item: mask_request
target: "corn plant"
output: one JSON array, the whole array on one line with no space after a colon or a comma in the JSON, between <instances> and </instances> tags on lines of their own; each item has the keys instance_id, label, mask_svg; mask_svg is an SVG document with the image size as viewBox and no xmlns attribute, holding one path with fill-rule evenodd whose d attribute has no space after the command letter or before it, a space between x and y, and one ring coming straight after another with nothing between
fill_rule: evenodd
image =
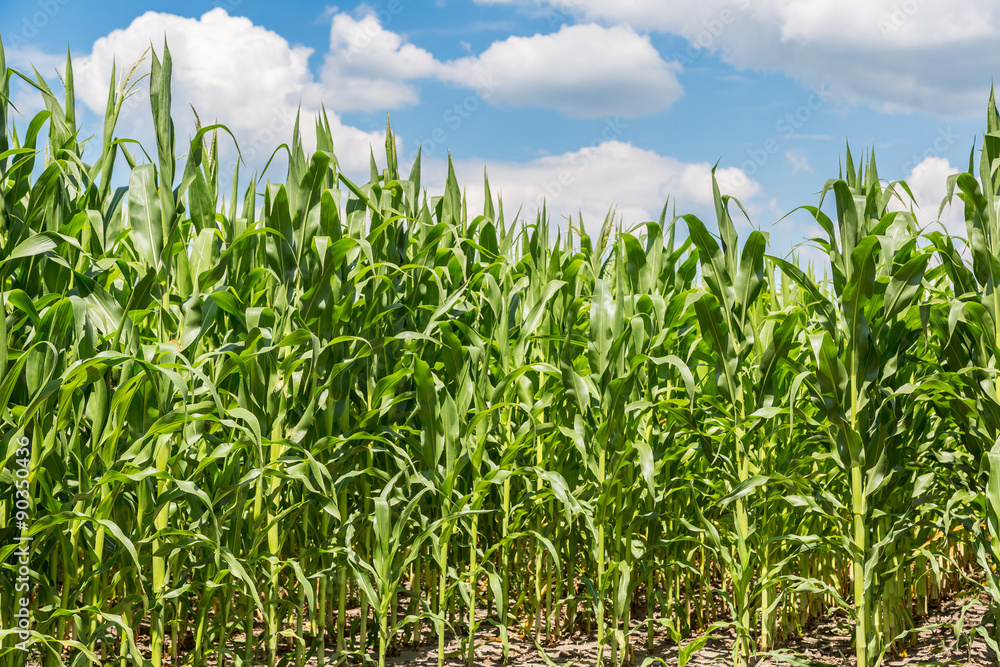
<instances>
[{"instance_id":1,"label":"corn plant","mask_svg":"<svg viewBox=\"0 0 1000 667\"><path fill-rule=\"evenodd\" d=\"M533 220L507 216L484 176L484 208L471 212L450 162L442 194L422 189L420 157L403 174L392 129L366 177L342 171L326 114L316 117L316 150L307 152L296 117L282 177L236 169L231 183L220 180L220 152L231 137L225 125L202 126L195 111L187 136L171 116L171 54L165 46L112 78L96 159L88 165L76 113L72 62L68 57L59 88L0 64L0 541L2 600L30 597L33 626L27 638L32 664L295 664L385 663L395 647L427 645L442 665L453 645L470 666L483 642L499 640L506 658L515 635L545 647L580 629L598 639L598 663L631 664L636 642L654 650L658 634L683 645L684 660L722 626L735 628L732 656L739 665L769 655L833 606L853 617L858 665L870 667L904 645L930 606L984 569L996 616L997 477L996 165L1000 119L991 100L981 166L949 181L966 208L971 265L954 238L920 228L913 212L888 213L889 198L910 196L905 183L880 181L873 156L827 183L818 205L805 207L826 234L813 242L829 257L831 281L793 259L767 255L768 235L752 229L740 243L727 197L714 181L715 224L664 209L658 218L625 230L613 210L593 228L582 217L559 229L543 208ZM137 85L149 87L154 146L119 136L117 123ZM0 664L23 664L13 604L0 604ZM9 100L12 79L40 92L46 109L19 127ZM13 550L14 538L30 538L30 585L17 589ZM32 498L30 523L16 523L17 491Z\"/></svg>"}]
</instances>

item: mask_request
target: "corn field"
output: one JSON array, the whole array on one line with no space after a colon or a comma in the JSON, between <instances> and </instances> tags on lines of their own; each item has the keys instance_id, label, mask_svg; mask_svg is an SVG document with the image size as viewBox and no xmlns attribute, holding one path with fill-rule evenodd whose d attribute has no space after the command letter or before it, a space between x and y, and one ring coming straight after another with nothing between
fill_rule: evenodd
<instances>
[{"instance_id":1,"label":"corn field","mask_svg":"<svg viewBox=\"0 0 1000 667\"><path fill-rule=\"evenodd\" d=\"M715 221L669 214L626 231L610 213L595 237L581 218L560 229L547 216L510 220L486 179L483 211L471 211L450 166L443 194L429 197L421 187L420 159L402 175L391 128L386 133L384 169L373 159L368 183L354 183L339 167L327 118L316 119L316 152L306 154L296 122L283 184L248 175L220 184L219 147L227 128L195 125L185 157L175 154L170 53L152 54L148 83L130 75L112 80L97 161L85 163L69 58L58 96L42 77L9 70L0 51L0 464L0 663L7 665L281 665L378 663L402 646L434 641L440 665L455 637L469 666L483 643L527 635L542 647L577 629L597 637L602 664L630 664L635 648L665 635L694 651L709 632L730 638L734 664L751 664L835 609L847 615L859 667L872 667L911 643L923 617L941 598L972 587L992 601L985 626L973 630L997 652L1000 594L1000 122L991 96L983 142L948 187L968 226L967 243L888 206L913 200L905 183L880 180L873 155L851 157L807 212L825 233L810 242L830 259L824 273L768 253L768 235L750 225L741 240L732 218L742 206L715 187ZM115 133L125 99L140 83L148 85L157 145L146 148ZM23 122L8 99L15 78L41 91L47 110Z\"/></svg>"}]
</instances>

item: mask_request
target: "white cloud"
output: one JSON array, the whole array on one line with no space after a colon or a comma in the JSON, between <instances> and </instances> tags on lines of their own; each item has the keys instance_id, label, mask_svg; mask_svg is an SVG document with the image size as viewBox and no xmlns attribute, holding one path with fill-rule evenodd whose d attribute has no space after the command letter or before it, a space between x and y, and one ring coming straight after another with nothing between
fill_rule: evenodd
<instances>
[{"instance_id":1,"label":"white cloud","mask_svg":"<svg viewBox=\"0 0 1000 667\"><path fill-rule=\"evenodd\" d=\"M402 36L383 28L374 14L369 12L358 19L342 12L333 17L330 35L330 50L326 57L322 73L322 90L335 92L330 96L330 107L338 109L377 109L394 108L418 102L418 90L406 80L432 77L441 67L430 52L404 41Z\"/></svg>"},{"instance_id":2,"label":"white cloud","mask_svg":"<svg viewBox=\"0 0 1000 667\"><path fill-rule=\"evenodd\" d=\"M127 28L119 29L97 40L89 53L73 59L77 98L94 113L103 118L112 70L125 71L152 45L160 57L165 38L172 54L172 111L181 153L193 131L192 106L204 124L219 122L228 126L236 136L245 157L250 157L251 167L259 169L278 145L290 139L301 102L303 140L309 145L315 143L314 115L320 110L321 91L307 64L313 49L291 45L283 37L244 18L231 16L219 7L196 19L149 11L135 19ZM380 145L384 140L382 132L368 132L343 124L335 113L328 115L339 155L348 169L366 170L370 145ZM155 154L146 80L123 108L117 134L139 139L151 154ZM228 163L235 154L223 141L223 163ZM140 68L140 75L149 71L149 57Z\"/></svg>"},{"instance_id":3,"label":"white cloud","mask_svg":"<svg viewBox=\"0 0 1000 667\"><path fill-rule=\"evenodd\" d=\"M968 0L960 4L914 0L696 0L657 2L632 0L476 0L485 4L512 3L535 7L542 2L554 20L598 21L613 25L628 25L641 32L656 31L682 35L693 45L680 59L697 57L700 48L719 53L724 60L741 69L782 71L811 85L829 81L840 98L848 102L862 102L887 111L919 110L945 115L978 115L1000 59L994 47L1000 32L1000 9L993 0Z\"/></svg>"},{"instance_id":4,"label":"white cloud","mask_svg":"<svg viewBox=\"0 0 1000 667\"><path fill-rule=\"evenodd\" d=\"M113 67L129 67L151 44L161 56L164 39L169 44L173 60L173 89L179 105L194 104L203 120L210 121L216 118L234 127L258 128L266 126L275 110L296 109L302 90L313 81L307 63L313 49L292 46L281 36L254 24L247 18L230 16L222 9L213 9L197 20L149 11L135 19L127 28L116 30L94 43L91 53L74 60L79 98L96 112L102 112L107 98L107 86Z\"/></svg>"},{"instance_id":5,"label":"white cloud","mask_svg":"<svg viewBox=\"0 0 1000 667\"><path fill-rule=\"evenodd\" d=\"M383 109L417 102L418 92L411 80L433 78L476 91L482 99L495 106L550 108L577 117L634 116L665 110L684 94L676 76L681 66L663 59L648 38L625 26L605 27L595 24L563 26L557 33L510 37L493 43L482 53L444 62L436 60L432 54L382 26L375 14L367 10L359 19L343 13L334 15L331 32L331 48L323 67L322 90L335 92L334 109Z\"/></svg>"},{"instance_id":6,"label":"white cloud","mask_svg":"<svg viewBox=\"0 0 1000 667\"><path fill-rule=\"evenodd\" d=\"M120 77L152 46L161 57L164 40L170 45L173 62L173 111L180 151L191 133L194 108L204 124L222 122L234 132L245 157L251 155L251 167L259 169L276 146L290 139L297 112L301 111L301 132L308 148L316 138L313 119L322 107L327 107L338 154L347 170L366 170L370 145L382 145L382 131L368 132L342 123L337 112L349 110L384 110L418 102L416 80L434 78L474 90L480 98L496 105L548 107L576 116L631 116L666 109L683 93L675 75L680 67L663 60L647 39L629 28L588 25L565 27L554 34L514 37L495 43L480 54L444 62L381 25L371 9L363 6L357 14L335 13L331 18L330 47L318 77L310 69L311 48L292 44L276 33L217 7L196 19L149 11L95 42L90 52L73 58L78 100L98 116L103 116L112 70ZM146 81L123 109L117 134L139 139L151 154L154 144ZM45 70L63 66L62 58L35 51L13 51L10 62L22 66L35 61ZM223 161L231 165L236 153L223 141ZM23 97L30 110L37 110L37 98ZM149 72L148 57L136 76Z\"/></svg>"},{"instance_id":7,"label":"white cloud","mask_svg":"<svg viewBox=\"0 0 1000 667\"><path fill-rule=\"evenodd\" d=\"M538 106L556 109L568 115L593 118L614 115L631 117L665 110L683 95L683 90L676 77L680 65L666 62L646 37L638 34L630 28L619 26L608 28L593 24L562 27L557 33L527 37L514 36L494 43L481 54L449 62L442 66L440 78L470 88L488 85L493 89L486 98L490 104L517 107Z\"/></svg>"},{"instance_id":8,"label":"white cloud","mask_svg":"<svg viewBox=\"0 0 1000 667\"><path fill-rule=\"evenodd\" d=\"M519 208L526 219L531 220L544 203L551 219L565 224L565 215L577 220L581 213L588 233L596 234L610 209L614 206L626 229L636 223L657 219L669 196L672 211L675 203L679 214L691 212L704 216L714 216L711 163L688 163L616 140L610 140L574 151L524 162L485 160L492 191L502 197L506 217L510 221ZM483 159L456 160L455 167L459 182L467 191L470 211L483 210ZM724 168L716 171L721 191L744 200L760 194L760 185L735 168ZM441 160L425 162L428 188L435 191L444 185L444 165Z\"/></svg>"}]
</instances>

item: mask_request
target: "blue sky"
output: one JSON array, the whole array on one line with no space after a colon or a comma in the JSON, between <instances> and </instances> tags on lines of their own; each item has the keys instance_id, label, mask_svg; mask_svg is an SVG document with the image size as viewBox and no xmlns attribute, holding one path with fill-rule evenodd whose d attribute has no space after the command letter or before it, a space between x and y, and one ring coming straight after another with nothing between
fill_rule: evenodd
<instances>
[{"instance_id":1,"label":"blue sky","mask_svg":"<svg viewBox=\"0 0 1000 667\"><path fill-rule=\"evenodd\" d=\"M817 230L801 212L774 223L797 206L816 203L824 181L836 175L848 140L856 156L875 147L881 177L907 180L918 199L920 222L935 221L948 174L965 165L984 125L985 108L998 57L994 56L1000 13L989 0L970 0L959 7L925 0L689 0L650 3L633 0L398 0L329 6L310 3L227 0L220 2L103 2L100 13L83 0L38 0L0 5L0 32L10 65L27 71L32 64L54 84L68 48L73 53L79 109L92 133L104 108L112 65L128 68L151 43L158 52L166 35L174 60L174 110L179 142L193 133L192 105L205 123L218 119L233 129L250 168L261 169L272 149L288 138L300 104L306 123L324 105L334 126L338 157L350 173L366 174L370 144L378 157L388 113L406 159L423 145L426 186L432 195L441 184L448 150L473 206L481 201L484 166L509 215L519 207L530 216L543 198L556 219L580 213L594 231L613 204L626 227L656 216L668 196L680 213L693 212L711 221L709 169L717 162L723 190L741 199L753 225L771 232L772 251L783 254ZM149 114L143 82L117 129L151 146ZM13 95L25 116L40 108L40 99L22 86ZM957 209L941 216L949 230L964 231ZM231 164L236 152L226 147L223 158Z\"/></svg>"}]
</instances>

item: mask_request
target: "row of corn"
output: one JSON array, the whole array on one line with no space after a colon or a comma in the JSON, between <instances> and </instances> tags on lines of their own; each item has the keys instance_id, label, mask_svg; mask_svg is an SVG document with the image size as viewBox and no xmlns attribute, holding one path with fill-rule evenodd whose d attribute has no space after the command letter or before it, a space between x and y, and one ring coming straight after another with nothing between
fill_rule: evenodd
<instances>
[{"instance_id":1,"label":"row of corn","mask_svg":"<svg viewBox=\"0 0 1000 667\"><path fill-rule=\"evenodd\" d=\"M147 82L157 145L144 147L116 135L116 124L136 80L111 81L103 132L85 149L76 118L71 61L62 74L63 94L0 63L0 562L0 664L325 665L356 659L380 664L401 646L432 642L440 664L457 653L472 666L484 642L531 638L542 648L579 630L596 636L602 661L630 664L637 652L680 642L684 661L711 633L730 638L736 665L773 653L817 619L839 611L852 630L858 666L871 667L910 643L921 620L942 598L973 587L993 602L980 636L996 651L1000 548L1000 119L991 99L980 159L947 184L968 222L968 244L891 210L890 200L911 201L905 183L880 180L873 155L846 165L807 212L824 232L810 242L829 259L822 279L809 267L768 254L767 235L753 228L740 240L731 216L740 203L715 189L715 221L670 214L626 230L610 214L594 237L583 219L558 230L543 211L534 221L510 221L486 180L483 211L470 211L450 166L443 194L429 197L421 188L419 160L402 174L390 130L383 169L373 159L368 183L355 182L339 168L326 116L316 120L317 151L306 154L296 125L283 184L244 175L220 184L218 146L227 128L197 126L180 160L171 110L169 50L153 56ZM8 99L13 79L40 91L47 110L22 122ZM18 586L19 544L30 544L29 587ZM20 489L30 498L30 522L18 518ZM15 615L28 598L30 624Z\"/></svg>"}]
</instances>

